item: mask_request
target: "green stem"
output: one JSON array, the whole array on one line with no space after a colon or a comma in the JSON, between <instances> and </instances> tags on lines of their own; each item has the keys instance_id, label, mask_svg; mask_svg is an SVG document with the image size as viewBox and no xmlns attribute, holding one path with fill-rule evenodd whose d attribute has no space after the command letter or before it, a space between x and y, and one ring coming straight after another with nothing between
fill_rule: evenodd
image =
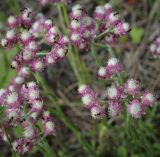
<instances>
[{"instance_id":1,"label":"green stem","mask_svg":"<svg viewBox=\"0 0 160 157\"><path fill-rule=\"evenodd\" d=\"M63 15L61 9L61 5L57 5L58 7L58 11L60 19L60 23L61 22L63 30L65 30L65 26L66 25L62 24L64 22L63 17Z\"/></svg>"},{"instance_id":2,"label":"green stem","mask_svg":"<svg viewBox=\"0 0 160 157\"><path fill-rule=\"evenodd\" d=\"M111 27L110 29L105 30L105 31L98 35L94 38L95 41L102 38L103 37L108 33L112 31Z\"/></svg>"},{"instance_id":3,"label":"green stem","mask_svg":"<svg viewBox=\"0 0 160 157\"><path fill-rule=\"evenodd\" d=\"M92 55L94 58L96 62L97 66L101 67L102 66L102 62L101 61L98 57L96 50L96 48L94 44L92 44L91 47L91 51Z\"/></svg>"}]
</instances>

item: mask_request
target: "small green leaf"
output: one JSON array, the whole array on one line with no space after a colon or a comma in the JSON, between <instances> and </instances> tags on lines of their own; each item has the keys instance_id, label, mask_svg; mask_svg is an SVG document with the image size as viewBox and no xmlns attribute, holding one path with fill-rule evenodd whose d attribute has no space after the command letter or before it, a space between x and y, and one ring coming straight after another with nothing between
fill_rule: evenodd
<instances>
[{"instance_id":1,"label":"small green leaf","mask_svg":"<svg viewBox=\"0 0 160 157\"><path fill-rule=\"evenodd\" d=\"M127 152L125 148L125 147L122 146L118 148L118 155L116 156L121 157L127 157Z\"/></svg>"},{"instance_id":2,"label":"small green leaf","mask_svg":"<svg viewBox=\"0 0 160 157\"><path fill-rule=\"evenodd\" d=\"M132 29L130 33L130 38L131 36L132 43L137 44L139 44L141 40L144 33L144 29L139 27L136 27Z\"/></svg>"}]
</instances>

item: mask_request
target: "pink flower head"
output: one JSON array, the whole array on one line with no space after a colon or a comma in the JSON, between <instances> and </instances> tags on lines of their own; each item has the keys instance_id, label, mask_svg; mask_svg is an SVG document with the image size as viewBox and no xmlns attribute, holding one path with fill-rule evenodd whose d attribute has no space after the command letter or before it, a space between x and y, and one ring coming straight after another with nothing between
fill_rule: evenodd
<instances>
[{"instance_id":1,"label":"pink flower head","mask_svg":"<svg viewBox=\"0 0 160 157\"><path fill-rule=\"evenodd\" d=\"M43 108L44 104L42 99L37 99L32 102L32 107L31 111L34 112L42 112L43 110Z\"/></svg>"},{"instance_id":2,"label":"pink flower head","mask_svg":"<svg viewBox=\"0 0 160 157\"><path fill-rule=\"evenodd\" d=\"M14 84L9 84L7 88L7 92L15 92L17 89L16 85Z\"/></svg>"},{"instance_id":3,"label":"pink flower head","mask_svg":"<svg viewBox=\"0 0 160 157\"><path fill-rule=\"evenodd\" d=\"M28 27L29 29L33 21L33 18L31 9L27 8L25 8L21 13L19 17L20 23L23 27L28 29Z\"/></svg>"},{"instance_id":4,"label":"pink flower head","mask_svg":"<svg viewBox=\"0 0 160 157\"><path fill-rule=\"evenodd\" d=\"M43 23L42 25L39 21L35 21L32 25L32 29L31 27L30 32L34 37L38 37L39 33L43 30Z\"/></svg>"},{"instance_id":5,"label":"pink flower head","mask_svg":"<svg viewBox=\"0 0 160 157\"><path fill-rule=\"evenodd\" d=\"M107 34L106 35L104 39L104 42L111 45L115 43L117 39L117 35L113 34L115 33L110 32Z\"/></svg>"},{"instance_id":6,"label":"pink flower head","mask_svg":"<svg viewBox=\"0 0 160 157\"><path fill-rule=\"evenodd\" d=\"M29 98L29 92L28 88L26 84L23 84L20 90L21 92L22 94L23 92L22 97L24 100L28 100Z\"/></svg>"},{"instance_id":7,"label":"pink flower head","mask_svg":"<svg viewBox=\"0 0 160 157\"><path fill-rule=\"evenodd\" d=\"M58 61L58 57L54 51L52 51L46 54L48 55L45 56L45 60L46 64L54 64Z\"/></svg>"},{"instance_id":8,"label":"pink flower head","mask_svg":"<svg viewBox=\"0 0 160 157\"><path fill-rule=\"evenodd\" d=\"M119 100L122 96L122 88L119 86L112 86L108 88L107 91L107 95L109 100L117 100L115 101Z\"/></svg>"},{"instance_id":9,"label":"pink flower head","mask_svg":"<svg viewBox=\"0 0 160 157\"><path fill-rule=\"evenodd\" d=\"M27 45L31 42L34 38L31 33L27 31L23 31L21 34L20 39L22 43L22 44Z\"/></svg>"},{"instance_id":10,"label":"pink flower head","mask_svg":"<svg viewBox=\"0 0 160 157\"><path fill-rule=\"evenodd\" d=\"M86 16L83 17L81 22L83 27L84 27L88 30L91 31L95 31L96 29L96 23L94 19L86 15Z\"/></svg>"},{"instance_id":11,"label":"pink flower head","mask_svg":"<svg viewBox=\"0 0 160 157\"><path fill-rule=\"evenodd\" d=\"M43 59L37 58L39 59L35 59L31 61L30 61L29 65L30 65L32 70L35 71L42 71L44 68L45 64Z\"/></svg>"},{"instance_id":12,"label":"pink flower head","mask_svg":"<svg viewBox=\"0 0 160 157\"><path fill-rule=\"evenodd\" d=\"M77 30L82 28L81 23L81 22L75 19L74 19L72 20L71 21L70 26L72 31Z\"/></svg>"},{"instance_id":13,"label":"pink flower head","mask_svg":"<svg viewBox=\"0 0 160 157\"><path fill-rule=\"evenodd\" d=\"M14 29L9 30L6 34L6 39L9 45L11 45L17 42L18 38L17 34Z\"/></svg>"},{"instance_id":14,"label":"pink flower head","mask_svg":"<svg viewBox=\"0 0 160 157\"><path fill-rule=\"evenodd\" d=\"M29 101L31 104L35 102L34 101L40 98L40 93L39 89L35 88L29 88L28 91Z\"/></svg>"},{"instance_id":15,"label":"pink flower head","mask_svg":"<svg viewBox=\"0 0 160 157\"><path fill-rule=\"evenodd\" d=\"M100 67L98 70L98 77L102 79L106 79L110 78L111 75L110 74L108 71L109 70L105 67Z\"/></svg>"},{"instance_id":16,"label":"pink flower head","mask_svg":"<svg viewBox=\"0 0 160 157\"><path fill-rule=\"evenodd\" d=\"M30 81L32 82L28 82L26 86L30 89L38 89L38 87L36 83L37 82Z\"/></svg>"},{"instance_id":17,"label":"pink flower head","mask_svg":"<svg viewBox=\"0 0 160 157\"><path fill-rule=\"evenodd\" d=\"M7 94L7 90L5 89L0 89L0 106L3 105L4 105L5 98Z\"/></svg>"},{"instance_id":18,"label":"pink flower head","mask_svg":"<svg viewBox=\"0 0 160 157\"><path fill-rule=\"evenodd\" d=\"M24 78L26 78L30 75L29 68L24 66L22 67L21 67L18 73L19 75L20 76Z\"/></svg>"},{"instance_id":19,"label":"pink flower head","mask_svg":"<svg viewBox=\"0 0 160 157\"><path fill-rule=\"evenodd\" d=\"M43 6L47 5L48 3L49 5L50 0L38 0L39 4Z\"/></svg>"},{"instance_id":20,"label":"pink flower head","mask_svg":"<svg viewBox=\"0 0 160 157\"><path fill-rule=\"evenodd\" d=\"M35 58L36 54L36 51L32 51L27 49L24 49L22 52L22 57L23 61L29 61L34 58Z\"/></svg>"},{"instance_id":21,"label":"pink flower head","mask_svg":"<svg viewBox=\"0 0 160 157\"><path fill-rule=\"evenodd\" d=\"M37 130L31 126L28 126L24 128L24 137L27 139L32 139L32 140L37 138Z\"/></svg>"},{"instance_id":22,"label":"pink flower head","mask_svg":"<svg viewBox=\"0 0 160 157\"><path fill-rule=\"evenodd\" d=\"M153 57L158 58L156 57L160 57L160 37L156 37L158 38L150 45L150 49L151 53L153 56Z\"/></svg>"},{"instance_id":23,"label":"pink flower head","mask_svg":"<svg viewBox=\"0 0 160 157\"><path fill-rule=\"evenodd\" d=\"M95 10L94 15L95 19L99 20L103 20L105 16L105 8L102 6L97 6Z\"/></svg>"},{"instance_id":24,"label":"pink flower head","mask_svg":"<svg viewBox=\"0 0 160 157\"><path fill-rule=\"evenodd\" d=\"M141 98L142 100L143 105L148 106L153 106L154 105L156 100L155 99L154 95L153 94L149 92L145 92Z\"/></svg>"},{"instance_id":25,"label":"pink flower head","mask_svg":"<svg viewBox=\"0 0 160 157\"><path fill-rule=\"evenodd\" d=\"M120 113L122 109L120 104L118 102L114 101L109 101L108 104L109 104L108 109L108 113L111 118L115 117Z\"/></svg>"},{"instance_id":26,"label":"pink flower head","mask_svg":"<svg viewBox=\"0 0 160 157\"><path fill-rule=\"evenodd\" d=\"M19 21L17 17L13 16L9 16L8 20L7 21L7 26L11 28L15 28L19 25Z\"/></svg>"},{"instance_id":27,"label":"pink flower head","mask_svg":"<svg viewBox=\"0 0 160 157\"><path fill-rule=\"evenodd\" d=\"M45 121L44 124L44 131L45 135L55 135L56 134L55 123L52 121Z\"/></svg>"},{"instance_id":28,"label":"pink flower head","mask_svg":"<svg viewBox=\"0 0 160 157\"><path fill-rule=\"evenodd\" d=\"M132 114L132 117L137 118L139 118L143 115L141 114L145 114L144 113L142 105L139 100L135 99L131 100L133 101L128 105L128 112L131 116Z\"/></svg>"},{"instance_id":29,"label":"pink flower head","mask_svg":"<svg viewBox=\"0 0 160 157\"><path fill-rule=\"evenodd\" d=\"M31 140L26 139L22 138L21 138L17 140L12 143L14 151L15 151L19 154L23 154L32 150L33 145Z\"/></svg>"},{"instance_id":30,"label":"pink flower head","mask_svg":"<svg viewBox=\"0 0 160 157\"><path fill-rule=\"evenodd\" d=\"M73 31L75 32L72 32L70 36L70 40L71 40L73 44L77 46L81 44L79 43L81 43L83 39L82 38L82 34L80 34L80 33L76 31L77 32Z\"/></svg>"},{"instance_id":31,"label":"pink flower head","mask_svg":"<svg viewBox=\"0 0 160 157\"><path fill-rule=\"evenodd\" d=\"M53 120L53 116L51 115L49 111L44 111L42 115L43 120L46 121L52 121Z\"/></svg>"},{"instance_id":32,"label":"pink flower head","mask_svg":"<svg viewBox=\"0 0 160 157\"><path fill-rule=\"evenodd\" d=\"M111 13L111 15L110 13L108 19L110 24L114 26L115 26L121 22L119 15L120 14L115 13Z\"/></svg>"},{"instance_id":33,"label":"pink flower head","mask_svg":"<svg viewBox=\"0 0 160 157\"><path fill-rule=\"evenodd\" d=\"M105 14L106 16L112 13L113 12L111 4L107 3L104 5Z\"/></svg>"},{"instance_id":34,"label":"pink flower head","mask_svg":"<svg viewBox=\"0 0 160 157\"><path fill-rule=\"evenodd\" d=\"M94 119L103 119L104 118L106 113L105 114L105 110L102 106L96 105L98 106L93 106L91 109L91 114Z\"/></svg>"},{"instance_id":35,"label":"pink flower head","mask_svg":"<svg viewBox=\"0 0 160 157\"><path fill-rule=\"evenodd\" d=\"M96 97L95 93L91 92L89 93L87 93L82 96L82 101L86 108L90 109L91 108L95 105L97 100L96 101Z\"/></svg>"},{"instance_id":36,"label":"pink flower head","mask_svg":"<svg viewBox=\"0 0 160 157\"><path fill-rule=\"evenodd\" d=\"M49 27L48 34L55 34L55 35L59 34L59 31L57 27L56 26L52 26L50 29Z\"/></svg>"},{"instance_id":37,"label":"pink flower head","mask_svg":"<svg viewBox=\"0 0 160 157\"><path fill-rule=\"evenodd\" d=\"M16 77L12 79L11 83L15 85L16 86L22 85L23 84L25 80L24 81L24 77L20 76L16 76Z\"/></svg>"},{"instance_id":38,"label":"pink flower head","mask_svg":"<svg viewBox=\"0 0 160 157\"><path fill-rule=\"evenodd\" d=\"M93 90L89 87L91 86L83 84L79 86L78 91L81 97L82 97L89 93L93 93Z\"/></svg>"},{"instance_id":39,"label":"pink flower head","mask_svg":"<svg viewBox=\"0 0 160 157\"><path fill-rule=\"evenodd\" d=\"M60 46L55 46L54 50L58 60L59 60L63 59L66 55L68 50L66 47Z\"/></svg>"},{"instance_id":40,"label":"pink flower head","mask_svg":"<svg viewBox=\"0 0 160 157\"><path fill-rule=\"evenodd\" d=\"M117 26L116 24L115 31L116 34L121 36L127 34L127 33L130 29L129 24L128 23L120 22Z\"/></svg>"},{"instance_id":41,"label":"pink flower head","mask_svg":"<svg viewBox=\"0 0 160 157\"><path fill-rule=\"evenodd\" d=\"M68 46L69 42L69 38L66 36L62 36L61 38L60 36L58 43L62 46Z\"/></svg>"},{"instance_id":42,"label":"pink flower head","mask_svg":"<svg viewBox=\"0 0 160 157\"><path fill-rule=\"evenodd\" d=\"M88 51L89 49L89 44L83 40L82 40L77 44L79 45L76 45L79 50L82 51L80 50Z\"/></svg>"},{"instance_id":43,"label":"pink flower head","mask_svg":"<svg viewBox=\"0 0 160 157\"><path fill-rule=\"evenodd\" d=\"M76 5L72 7L72 11L70 15L71 17L71 19L75 19L80 20L85 14L85 9L80 5Z\"/></svg>"},{"instance_id":44,"label":"pink flower head","mask_svg":"<svg viewBox=\"0 0 160 157\"><path fill-rule=\"evenodd\" d=\"M33 52L36 52L40 50L40 46L39 43L33 40L34 41L30 41L26 46L26 50Z\"/></svg>"},{"instance_id":45,"label":"pink flower head","mask_svg":"<svg viewBox=\"0 0 160 157\"><path fill-rule=\"evenodd\" d=\"M6 104L8 108L19 108L21 105L21 100L17 92L11 92L7 94L6 99Z\"/></svg>"},{"instance_id":46,"label":"pink flower head","mask_svg":"<svg viewBox=\"0 0 160 157\"><path fill-rule=\"evenodd\" d=\"M47 34L45 39L47 44L50 45L52 45L58 42L59 38L59 35L57 34L48 34L50 33Z\"/></svg>"},{"instance_id":47,"label":"pink flower head","mask_svg":"<svg viewBox=\"0 0 160 157\"><path fill-rule=\"evenodd\" d=\"M157 37L155 41L156 44L159 45L160 45L160 37Z\"/></svg>"},{"instance_id":48,"label":"pink flower head","mask_svg":"<svg viewBox=\"0 0 160 157\"><path fill-rule=\"evenodd\" d=\"M111 75L116 74L122 71L123 69L122 65L117 58L111 58L108 60L107 69Z\"/></svg>"},{"instance_id":49,"label":"pink flower head","mask_svg":"<svg viewBox=\"0 0 160 157\"><path fill-rule=\"evenodd\" d=\"M93 38L95 34L95 32L88 29L85 29L83 32L83 38L88 42L92 41Z\"/></svg>"},{"instance_id":50,"label":"pink flower head","mask_svg":"<svg viewBox=\"0 0 160 157\"><path fill-rule=\"evenodd\" d=\"M15 59L13 59L11 63L11 68L16 69L18 69L20 66L20 62Z\"/></svg>"},{"instance_id":51,"label":"pink flower head","mask_svg":"<svg viewBox=\"0 0 160 157\"><path fill-rule=\"evenodd\" d=\"M12 43L11 43L7 40L9 39L3 38L1 40L1 45L5 48L11 48L12 47Z\"/></svg>"},{"instance_id":52,"label":"pink flower head","mask_svg":"<svg viewBox=\"0 0 160 157\"><path fill-rule=\"evenodd\" d=\"M134 96L139 92L140 88L140 82L136 80L132 79L128 79L126 83L125 84L125 93L129 94L133 96Z\"/></svg>"},{"instance_id":53,"label":"pink flower head","mask_svg":"<svg viewBox=\"0 0 160 157\"><path fill-rule=\"evenodd\" d=\"M44 24L44 28L47 32L53 25L53 23L51 19L47 19Z\"/></svg>"},{"instance_id":54,"label":"pink flower head","mask_svg":"<svg viewBox=\"0 0 160 157\"><path fill-rule=\"evenodd\" d=\"M17 70L21 69L19 68L24 64L25 56L26 58L25 54L26 55L22 50L21 52L17 53L13 60L12 59L11 68L13 68Z\"/></svg>"},{"instance_id":55,"label":"pink flower head","mask_svg":"<svg viewBox=\"0 0 160 157\"><path fill-rule=\"evenodd\" d=\"M11 123L15 126L17 126L20 121L22 117L22 113L20 109L16 108L10 108L12 109L8 108L6 110L6 115L7 119L9 122L10 123Z\"/></svg>"},{"instance_id":56,"label":"pink flower head","mask_svg":"<svg viewBox=\"0 0 160 157\"><path fill-rule=\"evenodd\" d=\"M39 112L32 112L31 111L30 118L33 123L37 122L38 118L39 118L40 114Z\"/></svg>"}]
</instances>

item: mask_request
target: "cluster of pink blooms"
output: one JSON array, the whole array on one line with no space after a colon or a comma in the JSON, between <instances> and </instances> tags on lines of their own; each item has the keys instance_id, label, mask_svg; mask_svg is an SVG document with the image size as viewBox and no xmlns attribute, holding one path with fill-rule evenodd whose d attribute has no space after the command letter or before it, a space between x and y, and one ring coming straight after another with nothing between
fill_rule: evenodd
<instances>
[{"instance_id":1,"label":"cluster of pink blooms","mask_svg":"<svg viewBox=\"0 0 160 157\"><path fill-rule=\"evenodd\" d=\"M117 14L112 11L112 6L108 3L104 5L106 6L100 6L96 7L95 12L95 18L89 16L87 13L86 9L80 5L77 5L72 8L72 11L70 15L71 20L70 23L71 34L70 35L70 39L73 45L74 45L79 48L77 49L84 50L88 50L91 44L96 38L97 36L106 31L108 31L101 37L102 39L101 40L108 44L112 44L119 37L126 34L129 30L130 29L128 23L124 23ZM98 25L96 25L96 20L98 20Z\"/></svg>"},{"instance_id":2,"label":"cluster of pink blooms","mask_svg":"<svg viewBox=\"0 0 160 157\"><path fill-rule=\"evenodd\" d=\"M21 74L21 69L23 73L23 71L26 66L30 68L34 71L41 71L49 64L54 64L65 57L67 51L68 39L68 38L64 36L60 36L58 30L56 26L53 26L53 22L49 19L45 19L45 18L42 14L38 15L36 20L33 19L32 13L30 9L24 9L19 17L10 16L8 19L7 25L8 25L10 29L6 34L5 39L4 37L1 41L1 45L7 48L11 48L15 44L19 44L22 48L22 50L16 55L11 64L12 68L17 69ZM54 46L53 48L46 56L42 57L38 57L38 52L40 52L42 48L41 43L37 40L40 35L45 38L44 42L50 46Z\"/></svg>"},{"instance_id":3,"label":"cluster of pink blooms","mask_svg":"<svg viewBox=\"0 0 160 157\"><path fill-rule=\"evenodd\" d=\"M155 57L160 57L160 37L157 37L155 41L150 45L150 50L151 54Z\"/></svg>"},{"instance_id":4,"label":"cluster of pink blooms","mask_svg":"<svg viewBox=\"0 0 160 157\"><path fill-rule=\"evenodd\" d=\"M7 129L8 130L19 125L23 128L24 132L24 134L22 138L15 140L12 144L14 149L17 153L22 154L31 150L34 144L38 143L38 139L42 132L45 136L50 135L55 135L56 132L55 127L54 119L47 109L44 103L42 95L40 90L35 82L28 82L24 84L22 80L18 79L17 82L11 82L11 84L5 89L0 89L0 103L5 109L6 116L5 121L5 125ZM1 129L0 131L0 135L2 140L6 141L8 140L6 134ZM41 122L43 126L42 131L37 128L39 122ZM9 133L8 137L12 140L11 136Z\"/></svg>"},{"instance_id":5,"label":"cluster of pink blooms","mask_svg":"<svg viewBox=\"0 0 160 157\"><path fill-rule=\"evenodd\" d=\"M140 98L139 96L141 92L140 86L140 82L136 80L132 79L128 79L124 85L120 85L119 83L116 83L107 88L106 92L107 96L108 110L108 116L112 118L116 116L126 107L125 105L127 105L127 109L128 114L129 114L135 118L139 118L144 114L145 114L147 108L154 105L156 100L153 94L146 91ZM91 110L91 114L93 118L101 119L102 118L106 115L105 107L101 105L100 104L98 100L97 95L90 87L89 85L81 85L78 90L81 97L84 105ZM122 70L122 66L119 61L115 58L110 58L106 67L101 67L98 72L98 76L102 79L108 79L113 75L119 74Z\"/></svg>"},{"instance_id":6,"label":"cluster of pink blooms","mask_svg":"<svg viewBox=\"0 0 160 157\"><path fill-rule=\"evenodd\" d=\"M95 10L94 15L95 19L98 21L99 25L98 29L98 33L103 33L101 32L107 31L107 32L103 38L102 40L106 43L109 44L113 44L119 37L124 35L127 34L130 29L129 24L125 22L124 23L122 19L121 21L120 15L116 12L114 12L112 6L108 3L107 3L103 6L97 6Z\"/></svg>"},{"instance_id":7,"label":"cluster of pink blooms","mask_svg":"<svg viewBox=\"0 0 160 157\"><path fill-rule=\"evenodd\" d=\"M27 82L32 72L39 72L43 70L47 65L51 64L53 65L64 58L67 52L68 38L60 35L56 26L53 26L52 20L46 19L43 15L39 14L36 19L33 18L32 11L26 8L21 13L18 17L12 16L8 17L7 25L9 28L5 36L1 41L1 45L6 48L9 49L15 45L19 45L21 51L12 59L11 67L16 70L18 75L12 79L10 83L6 89L0 89L0 105L5 108L6 116L5 127L8 128L16 127L19 125L23 127L24 131L24 137L17 140L12 143L13 147L17 153L22 154L26 152L31 150L33 145L37 143L39 138L40 134L49 135L55 135L55 125L53 116L48 112L40 90L35 82ZM45 54L44 53L42 57L38 55L42 48L40 40L39 42L39 37L42 37L44 39L44 43L50 46L51 51ZM0 133L0 137L5 141L9 140L1 128ZM35 127L41 122L43 127L42 131L41 131ZM12 141L11 135L9 137Z\"/></svg>"},{"instance_id":8,"label":"cluster of pink blooms","mask_svg":"<svg viewBox=\"0 0 160 157\"><path fill-rule=\"evenodd\" d=\"M97 119L101 119L104 118L105 114L105 108L103 108L100 104L100 103L97 98L97 94L91 89L89 85L80 85L78 91L82 99L82 101L85 106L85 107L89 109L93 118Z\"/></svg>"},{"instance_id":9,"label":"cluster of pink blooms","mask_svg":"<svg viewBox=\"0 0 160 157\"><path fill-rule=\"evenodd\" d=\"M107 79L123 71L123 67L122 65L117 58L110 58L108 61L106 66L102 67L99 68L98 73L98 77L103 79Z\"/></svg>"},{"instance_id":10,"label":"cluster of pink blooms","mask_svg":"<svg viewBox=\"0 0 160 157\"><path fill-rule=\"evenodd\" d=\"M73 45L77 46L80 50L88 50L89 47L91 43L94 38L96 29L96 24L93 18L89 17L85 8L80 5L76 5L72 8L72 12L70 14L71 21L70 22L70 28L71 30L70 39Z\"/></svg>"}]
</instances>

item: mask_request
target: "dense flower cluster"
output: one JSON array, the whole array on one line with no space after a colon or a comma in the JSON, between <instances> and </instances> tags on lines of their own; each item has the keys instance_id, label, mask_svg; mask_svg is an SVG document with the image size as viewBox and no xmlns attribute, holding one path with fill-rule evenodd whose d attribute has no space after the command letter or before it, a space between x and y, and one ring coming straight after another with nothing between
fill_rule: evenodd
<instances>
[{"instance_id":1,"label":"dense flower cluster","mask_svg":"<svg viewBox=\"0 0 160 157\"><path fill-rule=\"evenodd\" d=\"M125 22L122 21L119 14L116 12L114 12L112 6L108 3L107 3L103 6L97 6L95 10L94 15L95 19L97 20L99 24L98 29L98 33L103 33L104 31L106 32L102 38L103 41L108 44L112 44L121 36L127 34L130 29L129 24Z\"/></svg>"},{"instance_id":2,"label":"dense flower cluster","mask_svg":"<svg viewBox=\"0 0 160 157\"><path fill-rule=\"evenodd\" d=\"M107 79L113 76L114 75L119 73L122 72L123 68L122 64L121 64L117 58L110 58L108 61L106 66L102 67L99 68L98 73L98 77L100 77L102 79Z\"/></svg>"},{"instance_id":3,"label":"dense flower cluster","mask_svg":"<svg viewBox=\"0 0 160 157\"><path fill-rule=\"evenodd\" d=\"M53 120L53 116L47 110L40 90L35 82L27 82L32 72L41 72L47 65L51 64L55 64L64 58L67 52L68 38L59 34L57 26L53 26L53 22L49 19L45 19L43 15L39 14L36 19L33 18L32 11L26 8L21 13L18 17L12 16L8 17L7 25L9 28L5 36L1 41L1 45L6 48L9 49L15 45L19 45L20 51L13 59L11 65L17 72L17 76L11 80L10 85L5 89L0 89L0 105L5 108L6 115L6 119L5 126L10 128L13 127L17 127L19 124L24 130L24 136L13 143L13 147L17 153L22 154L26 152L31 150L33 145L37 142L40 134L42 133L47 136L48 135L55 135L55 125ZM45 39L44 43L50 47L51 51L45 54L41 57L39 54L43 47L41 45L41 41L39 41L39 36ZM6 141L8 140L3 130L0 130L0 134L2 139ZM43 127L43 132L36 128L37 122L41 122ZM8 136L11 137L11 135Z\"/></svg>"},{"instance_id":4,"label":"dense flower cluster","mask_svg":"<svg viewBox=\"0 0 160 157\"><path fill-rule=\"evenodd\" d=\"M87 13L86 9L80 5L77 5L72 8L72 11L70 15L71 20L70 25L71 33L70 38L71 42L81 50L88 50L92 42L98 38L108 44L112 44L119 37L126 34L129 30L129 25L126 23L122 22L122 21L118 15L112 11L112 7L108 2L104 7L100 6L96 7L95 12L95 14L94 18L89 16ZM97 25L96 24L96 20L97 22L98 20ZM100 38L98 37L100 34Z\"/></svg>"},{"instance_id":5,"label":"dense flower cluster","mask_svg":"<svg viewBox=\"0 0 160 157\"><path fill-rule=\"evenodd\" d=\"M155 41L150 45L150 50L151 54L155 57L160 57L160 37L157 37Z\"/></svg>"},{"instance_id":6,"label":"dense flower cluster","mask_svg":"<svg viewBox=\"0 0 160 157\"><path fill-rule=\"evenodd\" d=\"M31 150L34 145L38 142L39 138L42 134L46 135L55 135L56 133L54 119L47 109L41 91L36 83L29 80L32 73L42 71L49 65L53 66L64 58L68 51L69 43L75 46L80 50L88 51L92 43L99 41L109 44L113 44L119 37L126 34L130 29L128 24L122 21L118 14L113 12L112 6L108 3L103 6L97 6L94 13L94 17L90 17L85 8L80 5L74 6L70 14L70 20L69 33L67 36L63 36L59 29L56 27L51 19L47 19L44 15L40 14L34 16L31 9L27 8L22 10L19 16L10 16L7 21L7 25L9 29L6 33L5 37L1 40L1 44L4 48L9 49L15 46L19 47L19 51L13 59L10 66L17 71L17 76L12 79L6 89L0 89L0 104L2 108L4 108L6 114L5 118L5 122L0 130L0 136L3 141L11 140L13 148L17 153L22 154ZM127 113L136 118L140 118L149 106L153 106L155 102L155 98L153 94L149 92L145 92L140 98L140 82L133 79L128 79L124 85L120 84L117 79L106 91L107 95L108 113L111 118L117 116L124 109L123 105L127 103ZM86 108L90 110L92 117L96 119L101 119L105 117L106 113L106 107L102 105L98 97L97 93L93 91L89 85L80 85L78 91L81 97L82 101ZM105 80L115 78L123 71L123 67L117 58L110 58L108 61L106 66L98 68L98 77ZM18 126L22 127L24 131L24 136L12 142L13 138L11 134L5 132L5 127L7 130ZM38 0L42 6L53 3L66 2L70 2L66 0ZM159 37L154 44L150 46L154 55L159 54Z\"/></svg>"},{"instance_id":7,"label":"dense flower cluster","mask_svg":"<svg viewBox=\"0 0 160 157\"><path fill-rule=\"evenodd\" d=\"M98 119L102 119L105 115L105 108L102 107L99 102L97 98L97 96L95 92L89 87L91 86L85 85L81 85L78 90L79 93L82 99L82 101L85 106L85 107L89 109L93 118Z\"/></svg>"},{"instance_id":8,"label":"dense flower cluster","mask_svg":"<svg viewBox=\"0 0 160 157\"><path fill-rule=\"evenodd\" d=\"M9 128L16 127L19 125L23 128L24 132L24 133L23 137L13 142L13 146L16 152L20 154L23 154L28 151L31 150L32 146L36 143L39 137L42 132L47 136L48 135L55 135L56 131L55 128L54 119L52 115L47 110L44 103L42 95L40 90L35 82L28 82L24 84L23 83L19 84L20 80L19 79L18 84L14 82L9 85L7 89L1 89L0 92L0 98L1 104L5 109L6 114L5 125ZM2 139L6 142L8 140L6 136L2 130L0 130L0 134ZM43 126L43 131L39 130L36 126L37 125L38 127L38 122L41 122ZM11 135L9 135L9 138L11 138Z\"/></svg>"},{"instance_id":9,"label":"dense flower cluster","mask_svg":"<svg viewBox=\"0 0 160 157\"><path fill-rule=\"evenodd\" d=\"M80 5L77 5L72 8L72 12L70 14L71 21L70 24L71 33L70 38L71 42L81 50L87 50L89 47L95 35L96 28L96 24L93 18L89 17L85 8Z\"/></svg>"},{"instance_id":10,"label":"dense flower cluster","mask_svg":"<svg viewBox=\"0 0 160 157\"><path fill-rule=\"evenodd\" d=\"M125 106L127 106L127 110L128 114L129 114L135 118L139 118L144 114L145 114L147 107L152 106L154 105L156 100L153 94L149 92L146 91L141 97L139 97L141 88L140 87L140 82L136 80L132 79L128 79L124 85L120 85L119 82L115 82L114 84L107 88L106 92L107 96L108 110L108 116L112 118L116 116L122 111ZM89 85L81 85L78 90L79 93L82 99L83 104L88 108L91 110L91 114L93 118L102 118L106 115L105 108L106 107L101 106L98 100L97 96L94 92L90 87ZM109 79L113 75L119 74L122 70L122 66L120 62L115 58L110 58L106 67L101 67L98 71L98 76L102 79Z\"/></svg>"}]
</instances>

